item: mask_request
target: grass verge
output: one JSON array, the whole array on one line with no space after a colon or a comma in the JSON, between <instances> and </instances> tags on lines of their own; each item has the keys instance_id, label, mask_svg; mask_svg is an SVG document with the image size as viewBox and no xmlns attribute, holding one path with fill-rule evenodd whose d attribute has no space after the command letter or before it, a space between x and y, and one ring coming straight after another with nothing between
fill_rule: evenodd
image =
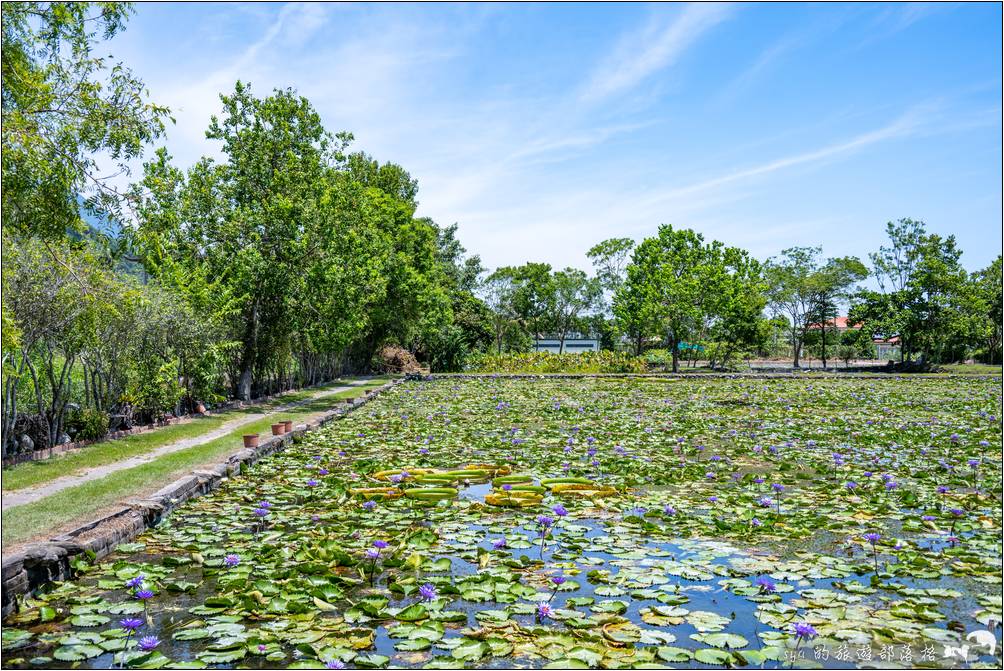
<instances>
[{"instance_id":1,"label":"grass verge","mask_svg":"<svg viewBox=\"0 0 1004 671\"><path fill-rule=\"evenodd\" d=\"M263 418L240 428L222 437L194 447L167 454L149 463L115 472L103 477L61 491L38 501L5 510L2 514L2 542L4 546L21 542L75 522L83 522L100 510L121 501L150 493L199 466L217 461L223 456L242 448L241 434L268 432L274 418ZM337 401L358 396L366 390L382 384L382 379L352 389L309 402L283 413L283 418L300 423L331 408Z\"/></svg>"},{"instance_id":2,"label":"grass verge","mask_svg":"<svg viewBox=\"0 0 1004 671\"><path fill-rule=\"evenodd\" d=\"M2 491L14 491L34 486L87 469L108 464L139 455L178 441L197 437L214 430L226 423L246 415L269 411L280 406L303 401L331 387L343 386L350 380L337 380L327 385L285 394L267 401L243 408L226 411L209 417L195 418L189 421L126 437L102 442L44 460L21 463L3 471ZM381 385L384 380L376 379L354 388L365 390Z\"/></svg>"}]
</instances>

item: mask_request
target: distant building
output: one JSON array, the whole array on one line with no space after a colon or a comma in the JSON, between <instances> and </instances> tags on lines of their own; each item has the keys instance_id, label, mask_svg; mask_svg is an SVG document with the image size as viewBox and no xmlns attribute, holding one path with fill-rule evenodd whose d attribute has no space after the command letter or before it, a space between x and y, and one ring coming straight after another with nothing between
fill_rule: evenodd
<instances>
[{"instance_id":1,"label":"distant building","mask_svg":"<svg viewBox=\"0 0 1004 671\"><path fill-rule=\"evenodd\" d=\"M894 358L899 356L900 352L900 339L897 335L887 339L877 338L873 338L873 344L875 348L875 354L876 358L881 360ZM851 324L847 316L838 316L831 320L826 321L826 328L828 332L834 332L841 334L850 330L857 330L863 327L861 323ZM809 330L820 330L821 324L810 324Z\"/></svg>"},{"instance_id":2,"label":"distant building","mask_svg":"<svg viewBox=\"0 0 1004 671\"><path fill-rule=\"evenodd\" d=\"M587 351L600 351L600 343L598 339L588 338L582 337L582 334L575 333L567 336L564 342L564 353L581 353ZM533 344L534 351L544 351L556 353L561 353L561 341L560 337L548 335L539 337Z\"/></svg>"}]
</instances>

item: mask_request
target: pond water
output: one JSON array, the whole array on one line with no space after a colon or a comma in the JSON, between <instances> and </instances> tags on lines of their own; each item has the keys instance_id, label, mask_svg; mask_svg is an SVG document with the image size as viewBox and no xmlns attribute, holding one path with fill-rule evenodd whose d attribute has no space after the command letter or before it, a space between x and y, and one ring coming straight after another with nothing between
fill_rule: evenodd
<instances>
[{"instance_id":1,"label":"pond water","mask_svg":"<svg viewBox=\"0 0 1004 671\"><path fill-rule=\"evenodd\" d=\"M70 581L34 598L3 627L5 667L172 668L493 668L826 667L999 667L1001 654L964 637L982 629L1001 639L1001 433L992 408L1001 399L998 381L804 381L719 380L648 386L621 380L499 380L406 384L177 511L170 519ZM452 485L441 500L423 500L401 490ZM358 490L385 487L392 497L368 501ZM491 505L492 499L510 504L523 491L527 506Z\"/></svg>"}]
</instances>

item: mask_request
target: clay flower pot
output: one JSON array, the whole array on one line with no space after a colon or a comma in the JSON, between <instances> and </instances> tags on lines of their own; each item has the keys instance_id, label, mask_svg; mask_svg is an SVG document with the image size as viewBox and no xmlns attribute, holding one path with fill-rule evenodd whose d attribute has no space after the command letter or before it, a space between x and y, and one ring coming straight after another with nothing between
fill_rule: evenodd
<instances>
[{"instance_id":1,"label":"clay flower pot","mask_svg":"<svg viewBox=\"0 0 1004 671\"><path fill-rule=\"evenodd\" d=\"M277 423L271 425L272 435L277 436L283 435L285 432L285 427L284 423Z\"/></svg>"},{"instance_id":2,"label":"clay flower pot","mask_svg":"<svg viewBox=\"0 0 1004 671\"><path fill-rule=\"evenodd\" d=\"M282 422L284 426L284 433L288 433L292 432L293 428L293 424L292 420L285 420Z\"/></svg>"},{"instance_id":3,"label":"clay flower pot","mask_svg":"<svg viewBox=\"0 0 1004 671\"><path fill-rule=\"evenodd\" d=\"M201 414L205 414L206 410L205 406L201 403L201 402L197 404L196 409L197 413Z\"/></svg>"},{"instance_id":4,"label":"clay flower pot","mask_svg":"<svg viewBox=\"0 0 1004 671\"><path fill-rule=\"evenodd\" d=\"M243 435L243 439L244 447L249 448L253 448L258 446L259 442L259 434L247 434Z\"/></svg>"}]
</instances>

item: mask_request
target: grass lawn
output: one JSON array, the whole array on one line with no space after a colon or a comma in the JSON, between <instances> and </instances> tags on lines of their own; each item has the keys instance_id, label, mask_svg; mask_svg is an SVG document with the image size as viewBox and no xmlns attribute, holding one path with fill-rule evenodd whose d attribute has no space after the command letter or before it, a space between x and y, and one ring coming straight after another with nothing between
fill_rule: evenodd
<instances>
[{"instance_id":1,"label":"grass lawn","mask_svg":"<svg viewBox=\"0 0 1004 671\"><path fill-rule=\"evenodd\" d=\"M979 363L965 364L967 363L961 363L957 364L945 364L936 366L938 372L955 374L970 375L1000 375L1002 372L1002 367L998 365L991 365Z\"/></svg>"},{"instance_id":2,"label":"grass lawn","mask_svg":"<svg viewBox=\"0 0 1004 671\"><path fill-rule=\"evenodd\" d=\"M26 540L43 532L77 520L83 521L97 511L120 501L153 491L201 465L216 461L221 457L242 448L241 438L244 433L268 433L275 417L267 417L250 424L245 425L222 437L198 446L164 455L152 462L113 473L106 476L62 491L36 502L12 508L2 512L2 541L4 545ZM327 410L337 401L362 395L364 391L383 384L384 380L375 380L349 390L306 403L292 410L283 412L282 416L298 423Z\"/></svg>"},{"instance_id":3,"label":"grass lawn","mask_svg":"<svg viewBox=\"0 0 1004 671\"><path fill-rule=\"evenodd\" d=\"M41 484L86 469L111 463L142 454L177 441L196 437L213 430L230 421L245 415L263 412L279 406L305 400L327 388L344 385L350 380L337 380L327 385L285 394L269 401L244 408L231 410L207 417L196 418L191 421L100 443L42 461L26 462L3 471L2 491L13 491ZM384 379L376 379L354 388L365 390L384 384ZM246 427L242 427L241 432L249 432Z\"/></svg>"}]
</instances>

